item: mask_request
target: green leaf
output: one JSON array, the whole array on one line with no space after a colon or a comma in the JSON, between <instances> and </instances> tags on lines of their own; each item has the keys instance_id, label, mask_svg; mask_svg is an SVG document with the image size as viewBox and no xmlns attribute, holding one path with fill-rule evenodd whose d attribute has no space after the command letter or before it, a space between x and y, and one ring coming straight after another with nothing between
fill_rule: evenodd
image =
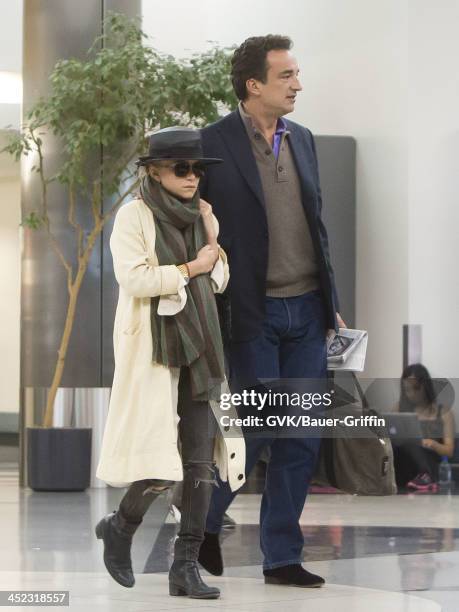
<instances>
[{"instance_id":1,"label":"green leaf","mask_svg":"<svg viewBox=\"0 0 459 612\"><path fill-rule=\"evenodd\" d=\"M24 227L27 227L34 230L39 228L43 223L43 218L39 216L34 212L32 212L26 217L25 217L20 225Z\"/></svg>"}]
</instances>

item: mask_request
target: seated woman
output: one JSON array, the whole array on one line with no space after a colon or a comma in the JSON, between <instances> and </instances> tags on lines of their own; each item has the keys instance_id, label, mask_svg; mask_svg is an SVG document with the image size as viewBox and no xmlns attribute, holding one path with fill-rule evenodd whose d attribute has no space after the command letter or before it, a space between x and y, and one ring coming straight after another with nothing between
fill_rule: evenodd
<instances>
[{"instance_id":1,"label":"seated woman","mask_svg":"<svg viewBox=\"0 0 459 612\"><path fill-rule=\"evenodd\" d=\"M407 487L418 491L433 492L438 491L438 468L442 456L452 457L454 450L455 427L453 413L450 407L446 407L436 403L436 396L432 380L427 369L422 364L415 364L405 367L401 379L400 399L396 409L401 412L415 412L419 420L423 435L421 444L413 440L394 447L394 461L397 487Z\"/></svg>"}]
</instances>

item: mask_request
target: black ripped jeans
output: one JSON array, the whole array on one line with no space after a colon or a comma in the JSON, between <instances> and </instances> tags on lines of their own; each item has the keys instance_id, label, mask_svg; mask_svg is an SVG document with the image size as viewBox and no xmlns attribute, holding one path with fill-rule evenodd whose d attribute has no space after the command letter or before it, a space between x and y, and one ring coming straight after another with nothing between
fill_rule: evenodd
<instances>
[{"instance_id":1,"label":"black ripped jeans","mask_svg":"<svg viewBox=\"0 0 459 612\"><path fill-rule=\"evenodd\" d=\"M175 545L174 558L182 560L197 560L200 546L203 540L206 521L213 486L216 486L215 467L213 456L217 424L208 402L198 402L193 400L191 396L189 369L182 366L180 373L177 411L180 418L178 430L183 468L184 472L180 530ZM175 482L154 479L133 482L121 501L117 515L118 527L132 534L141 522L144 515L153 501L162 491L171 487Z\"/></svg>"}]
</instances>

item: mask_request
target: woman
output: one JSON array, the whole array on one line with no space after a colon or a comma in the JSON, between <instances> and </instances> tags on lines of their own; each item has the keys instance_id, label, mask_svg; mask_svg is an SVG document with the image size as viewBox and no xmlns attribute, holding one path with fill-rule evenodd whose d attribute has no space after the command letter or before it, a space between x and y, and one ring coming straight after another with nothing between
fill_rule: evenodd
<instances>
[{"instance_id":1,"label":"woman","mask_svg":"<svg viewBox=\"0 0 459 612\"><path fill-rule=\"evenodd\" d=\"M97 476L116 487L130 485L117 510L103 518L96 527L96 536L104 541L104 562L111 576L123 586L132 587L134 583L130 553L132 537L153 500L162 492L183 478L183 494L181 523L169 577L170 594L207 599L219 597L220 591L203 583L197 564L212 488L215 484L215 463L232 488L236 489L244 483L245 450L242 436L223 439L209 402L209 392L217 394L224 379L223 350L214 293L223 291L228 281L228 266L225 254L217 245L218 225L209 204L199 198L198 184L208 165L222 160L203 158L199 131L184 128L166 128L150 136L149 154L138 159L141 172L140 197L123 206L117 214L110 242L119 294L114 330L115 371L109 410Z\"/></svg>"},{"instance_id":2,"label":"woman","mask_svg":"<svg viewBox=\"0 0 459 612\"><path fill-rule=\"evenodd\" d=\"M399 405L397 409L401 412L415 412L419 420L423 434L421 445L413 441L394 447L394 460L397 483L399 487L407 487L415 490L436 492L438 488L438 468L442 456L452 457L454 452L455 425L452 410L436 403L436 396L432 380L427 369L422 364L414 364L406 367L402 373Z\"/></svg>"}]
</instances>

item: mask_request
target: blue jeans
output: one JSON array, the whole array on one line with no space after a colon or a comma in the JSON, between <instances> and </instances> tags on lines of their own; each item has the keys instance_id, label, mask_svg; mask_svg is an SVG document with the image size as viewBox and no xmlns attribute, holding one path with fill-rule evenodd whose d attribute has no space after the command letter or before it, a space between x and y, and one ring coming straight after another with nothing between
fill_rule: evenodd
<instances>
[{"instance_id":1,"label":"blue jeans","mask_svg":"<svg viewBox=\"0 0 459 612\"><path fill-rule=\"evenodd\" d=\"M327 367L326 360L326 327L320 291L315 291L291 298L266 298L266 315L261 335L254 340L233 344L230 351L230 375L233 392L253 385L259 378L280 379L296 378L325 379ZM263 569L270 569L286 565L301 563L304 540L299 522L317 457L320 444L320 438L251 437L246 436L246 476L250 473L264 448L269 445L270 454L260 512L260 543L264 558ZM223 515L238 492L232 492L227 482L219 481L219 487L214 489L207 519L206 532L218 533L222 526Z\"/></svg>"}]
</instances>

